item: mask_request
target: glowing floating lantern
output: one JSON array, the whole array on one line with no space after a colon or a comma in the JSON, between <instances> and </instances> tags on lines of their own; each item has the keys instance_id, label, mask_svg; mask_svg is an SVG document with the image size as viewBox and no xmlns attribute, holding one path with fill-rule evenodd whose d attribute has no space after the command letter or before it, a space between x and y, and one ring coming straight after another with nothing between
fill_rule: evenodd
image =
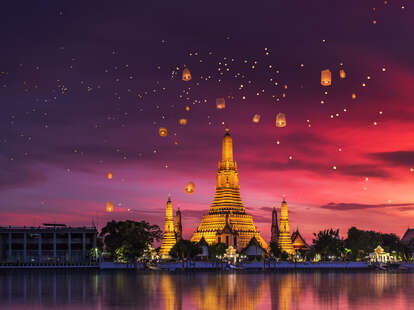
<instances>
[{"instance_id":1,"label":"glowing floating lantern","mask_svg":"<svg viewBox=\"0 0 414 310\"><path fill-rule=\"evenodd\" d=\"M345 79L346 77L346 73L342 68L339 72L339 75L341 79Z\"/></svg>"},{"instance_id":2,"label":"glowing floating lantern","mask_svg":"<svg viewBox=\"0 0 414 310\"><path fill-rule=\"evenodd\" d=\"M193 182L189 182L189 184L188 182L184 190L186 192L184 193L191 194L194 192L195 186Z\"/></svg>"},{"instance_id":3,"label":"glowing floating lantern","mask_svg":"<svg viewBox=\"0 0 414 310\"><path fill-rule=\"evenodd\" d=\"M113 212L114 208L113 203L111 202L107 202L106 205L106 212L110 213Z\"/></svg>"},{"instance_id":4,"label":"glowing floating lantern","mask_svg":"<svg viewBox=\"0 0 414 310\"><path fill-rule=\"evenodd\" d=\"M321 85L324 86L330 86L332 81L332 75L330 70L328 69L321 71Z\"/></svg>"},{"instance_id":5,"label":"glowing floating lantern","mask_svg":"<svg viewBox=\"0 0 414 310\"><path fill-rule=\"evenodd\" d=\"M260 121L261 116L259 114L255 114L252 119L253 122L255 123L259 123Z\"/></svg>"},{"instance_id":6,"label":"glowing floating lantern","mask_svg":"<svg viewBox=\"0 0 414 310\"><path fill-rule=\"evenodd\" d=\"M110 181L111 180L113 176L111 172L108 172L107 177Z\"/></svg>"},{"instance_id":7,"label":"glowing floating lantern","mask_svg":"<svg viewBox=\"0 0 414 310\"><path fill-rule=\"evenodd\" d=\"M190 111L190 106L186 106L185 109L186 111Z\"/></svg>"},{"instance_id":8,"label":"glowing floating lantern","mask_svg":"<svg viewBox=\"0 0 414 310\"><path fill-rule=\"evenodd\" d=\"M353 98L351 99L356 99L357 97L357 96L354 92L351 97Z\"/></svg>"},{"instance_id":9,"label":"glowing floating lantern","mask_svg":"<svg viewBox=\"0 0 414 310\"><path fill-rule=\"evenodd\" d=\"M216 101L216 108L219 109L224 109L226 107L225 100L224 98L217 98Z\"/></svg>"},{"instance_id":10,"label":"glowing floating lantern","mask_svg":"<svg viewBox=\"0 0 414 310\"><path fill-rule=\"evenodd\" d=\"M286 117L284 113L278 113L276 117L276 127L286 127L287 123L286 122Z\"/></svg>"},{"instance_id":11,"label":"glowing floating lantern","mask_svg":"<svg viewBox=\"0 0 414 310\"><path fill-rule=\"evenodd\" d=\"M166 137L167 135L167 129L163 127L160 127L158 132L160 133L158 134L162 137Z\"/></svg>"},{"instance_id":12,"label":"glowing floating lantern","mask_svg":"<svg viewBox=\"0 0 414 310\"><path fill-rule=\"evenodd\" d=\"M182 118L180 119L179 120L179 125L184 126L187 124L187 119L186 118Z\"/></svg>"},{"instance_id":13,"label":"glowing floating lantern","mask_svg":"<svg viewBox=\"0 0 414 310\"><path fill-rule=\"evenodd\" d=\"M184 68L182 74L182 80L185 81L190 81L192 79L190 71L188 68Z\"/></svg>"}]
</instances>

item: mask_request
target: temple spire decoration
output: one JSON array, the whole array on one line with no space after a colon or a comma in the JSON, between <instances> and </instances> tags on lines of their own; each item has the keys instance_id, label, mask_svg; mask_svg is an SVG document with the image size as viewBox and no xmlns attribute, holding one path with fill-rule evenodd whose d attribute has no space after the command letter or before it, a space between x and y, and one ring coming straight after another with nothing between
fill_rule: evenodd
<instances>
[{"instance_id":1,"label":"temple spire decoration","mask_svg":"<svg viewBox=\"0 0 414 310\"><path fill-rule=\"evenodd\" d=\"M164 231L161 245L159 253L162 259L166 259L170 258L169 251L170 253L171 248L175 245L176 241L175 233L174 229L173 210L171 199L169 196L166 205L166 211L165 218Z\"/></svg>"},{"instance_id":2,"label":"temple spire decoration","mask_svg":"<svg viewBox=\"0 0 414 310\"><path fill-rule=\"evenodd\" d=\"M295 251L292 244L292 240L290 234L289 222L288 215L288 208L287 203L284 198L281 205L280 226L278 239L278 243L282 251L287 253L290 254L295 254Z\"/></svg>"},{"instance_id":3,"label":"temple spire decoration","mask_svg":"<svg viewBox=\"0 0 414 310\"><path fill-rule=\"evenodd\" d=\"M181 216L181 212L179 208L176 212L175 221L175 232L176 240L177 242L181 240L182 240L182 227Z\"/></svg>"},{"instance_id":4,"label":"temple spire decoration","mask_svg":"<svg viewBox=\"0 0 414 310\"><path fill-rule=\"evenodd\" d=\"M221 160L218 164L218 169L216 177L216 188L215 195L208 214L203 216L202 220L191 240L198 243L203 237L208 244L218 243L219 237L221 241L223 231L226 226L231 229L228 229L230 244L234 244L234 247L240 250L244 248L254 236L264 249L268 249L268 245L261 236L254 225L252 216L247 214L241 199L237 164L234 160L233 153L233 140L227 128L222 141Z\"/></svg>"},{"instance_id":5,"label":"temple spire decoration","mask_svg":"<svg viewBox=\"0 0 414 310\"><path fill-rule=\"evenodd\" d=\"M272 218L271 235L271 242L273 243L277 243L278 241L279 230L278 226L277 217L277 212L275 207L274 206L272 213Z\"/></svg>"}]
</instances>

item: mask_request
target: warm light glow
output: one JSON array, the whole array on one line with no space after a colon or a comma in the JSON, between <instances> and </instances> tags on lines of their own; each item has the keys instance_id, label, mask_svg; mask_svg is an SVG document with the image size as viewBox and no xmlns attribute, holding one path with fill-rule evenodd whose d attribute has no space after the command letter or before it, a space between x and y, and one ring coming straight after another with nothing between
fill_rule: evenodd
<instances>
[{"instance_id":1,"label":"warm light glow","mask_svg":"<svg viewBox=\"0 0 414 310\"><path fill-rule=\"evenodd\" d=\"M217 98L216 101L216 108L220 110L220 109L224 109L226 106L225 99L223 98Z\"/></svg>"},{"instance_id":2,"label":"warm light glow","mask_svg":"<svg viewBox=\"0 0 414 310\"><path fill-rule=\"evenodd\" d=\"M163 127L160 127L159 130L159 135L162 137L166 137L167 135L167 129Z\"/></svg>"},{"instance_id":3,"label":"warm light glow","mask_svg":"<svg viewBox=\"0 0 414 310\"><path fill-rule=\"evenodd\" d=\"M332 81L332 75L330 70L328 69L321 71L321 85L324 86L330 86Z\"/></svg>"},{"instance_id":4,"label":"warm light glow","mask_svg":"<svg viewBox=\"0 0 414 310\"><path fill-rule=\"evenodd\" d=\"M111 202L107 202L106 205L106 212L110 213L113 212L114 208L113 203Z\"/></svg>"},{"instance_id":5,"label":"warm light glow","mask_svg":"<svg viewBox=\"0 0 414 310\"><path fill-rule=\"evenodd\" d=\"M179 120L179 125L183 126L187 125L187 119L186 118L182 118L180 119Z\"/></svg>"},{"instance_id":6,"label":"warm light glow","mask_svg":"<svg viewBox=\"0 0 414 310\"><path fill-rule=\"evenodd\" d=\"M286 127L287 123L286 122L286 115L283 113L278 113L276 117L276 127Z\"/></svg>"},{"instance_id":7,"label":"warm light glow","mask_svg":"<svg viewBox=\"0 0 414 310\"><path fill-rule=\"evenodd\" d=\"M190 71L188 68L184 68L182 74L182 80L185 81L190 81L192 79Z\"/></svg>"},{"instance_id":8,"label":"warm light glow","mask_svg":"<svg viewBox=\"0 0 414 310\"><path fill-rule=\"evenodd\" d=\"M195 186L193 182L189 182L185 187L184 191L186 192L184 193L190 194L194 193L195 187Z\"/></svg>"},{"instance_id":9,"label":"warm light glow","mask_svg":"<svg viewBox=\"0 0 414 310\"><path fill-rule=\"evenodd\" d=\"M110 181L111 180L113 176L111 172L108 172L107 177Z\"/></svg>"},{"instance_id":10,"label":"warm light glow","mask_svg":"<svg viewBox=\"0 0 414 310\"><path fill-rule=\"evenodd\" d=\"M259 123L260 121L261 116L259 114L255 114L253 117L252 121L255 123Z\"/></svg>"},{"instance_id":11,"label":"warm light glow","mask_svg":"<svg viewBox=\"0 0 414 310\"><path fill-rule=\"evenodd\" d=\"M341 79L345 79L346 77L346 73L342 68L339 72L340 77Z\"/></svg>"}]
</instances>

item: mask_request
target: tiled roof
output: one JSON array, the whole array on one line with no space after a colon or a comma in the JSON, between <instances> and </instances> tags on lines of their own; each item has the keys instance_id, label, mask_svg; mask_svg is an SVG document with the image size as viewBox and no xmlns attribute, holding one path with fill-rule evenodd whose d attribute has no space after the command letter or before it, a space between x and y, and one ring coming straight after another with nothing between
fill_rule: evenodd
<instances>
[{"instance_id":1,"label":"tiled roof","mask_svg":"<svg viewBox=\"0 0 414 310\"><path fill-rule=\"evenodd\" d=\"M402 243L408 244L412 241L414 240L414 229L407 229L407 230L401 240Z\"/></svg>"}]
</instances>

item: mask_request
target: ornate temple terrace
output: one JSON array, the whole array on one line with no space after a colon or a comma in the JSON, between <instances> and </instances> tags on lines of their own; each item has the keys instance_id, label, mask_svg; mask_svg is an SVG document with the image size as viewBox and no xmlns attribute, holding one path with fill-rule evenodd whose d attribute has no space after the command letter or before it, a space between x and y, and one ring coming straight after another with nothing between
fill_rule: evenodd
<instances>
[{"instance_id":1,"label":"ornate temple terrace","mask_svg":"<svg viewBox=\"0 0 414 310\"><path fill-rule=\"evenodd\" d=\"M267 244L256 229L251 215L247 215L240 196L240 190L237 164L233 159L233 146L232 137L227 129L222 141L222 158L218 165L218 170L216 180L216 190L214 199L208 214L203 216L202 220L191 241L198 242L203 236L207 243L212 244L219 242L231 245L239 250L244 248L254 236L263 248L268 249Z\"/></svg>"}]
</instances>

